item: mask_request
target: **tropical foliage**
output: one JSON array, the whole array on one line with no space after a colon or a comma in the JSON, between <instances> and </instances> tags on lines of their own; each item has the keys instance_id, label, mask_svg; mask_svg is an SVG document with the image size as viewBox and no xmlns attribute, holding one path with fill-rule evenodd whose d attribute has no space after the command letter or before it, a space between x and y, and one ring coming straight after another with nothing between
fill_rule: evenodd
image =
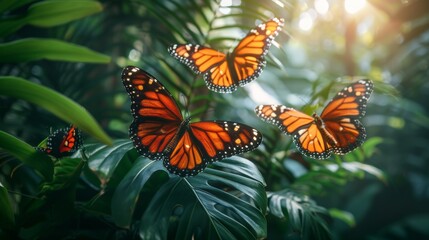
<instances>
[{"instance_id":1,"label":"tropical foliage","mask_svg":"<svg viewBox=\"0 0 429 240\"><path fill-rule=\"evenodd\" d=\"M2 239L74 239L262 239L419 239L429 237L428 178L428 112L427 98L429 23L425 13L429 3L423 0L393 1L369 0L360 12L348 4L361 1L314 0L304 1L274 1L234 0L230 1L170 0L95 1L89 0L58 1L54 0L7 0L0 3L0 201L0 235ZM157 77L168 88L191 121L219 119L241 122L257 128L265 138L257 150L210 164L206 170L194 177L182 178L169 173L160 162L139 156L128 136L128 127L132 120L129 101L120 78L122 68L128 65L137 66ZM289 137L257 118L253 110L256 105L278 103L297 108L309 114L320 111L339 89L362 77L373 79L375 89L363 121L369 137L360 148L345 156L333 156L326 160L313 160L300 154ZM285 18L285 25L267 55L267 66L257 80L231 94L220 94L208 90L202 79L167 53L167 46L176 43L190 43L207 45L225 52L231 50L244 35L257 24L276 16ZM85 138L83 149L70 157L55 159L35 150L36 146L45 144L47 137L52 131L73 124L83 131Z\"/></svg>"}]
</instances>

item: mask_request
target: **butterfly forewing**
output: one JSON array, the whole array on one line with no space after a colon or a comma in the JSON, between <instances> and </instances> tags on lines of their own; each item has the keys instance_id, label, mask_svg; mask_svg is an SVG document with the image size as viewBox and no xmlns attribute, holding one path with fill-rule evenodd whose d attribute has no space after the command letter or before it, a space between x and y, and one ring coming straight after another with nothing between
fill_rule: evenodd
<instances>
[{"instance_id":1,"label":"butterfly forewing","mask_svg":"<svg viewBox=\"0 0 429 240\"><path fill-rule=\"evenodd\" d=\"M238 85L242 86L258 77L262 71L262 69L265 65L264 57L267 53L275 37L282 28L284 21L282 18L274 18L266 22L262 23L255 28L251 30L247 36L241 40L233 52L227 55L211 48L198 45L186 44L173 44L168 50L171 55L191 68L195 73L204 75L204 79L209 89L216 92L225 93L230 93L236 90Z\"/></svg>"},{"instance_id":2,"label":"butterfly forewing","mask_svg":"<svg viewBox=\"0 0 429 240\"><path fill-rule=\"evenodd\" d=\"M260 75L265 64L264 58L275 37L276 37L283 26L284 22L283 18L274 18L266 22L259 24L256 28L251 30L246 37L241 40L231 55L231 61L233 61L234 70L236 74L238 83L241 87L255 79Z\"/></svg>"},{"instance_id":3,"label":"butterfly forewing","mask_svg":"<svg viewBox=\"0 0 429 240\"><path fill-rule=\"evenodd\" d=\"M179 126L183 120L180 110L169 92L152 76L148 73L136 67L125 67L122 73L122 81L127 91L131 98L131 110L134 120L130 127L130 137L141 155L156 159L161 159L164 155L164 151L168 144L173 138L177 131Z\"/></svg>"},{"instance_id":4,"label":"butterfly forewing","mask_svg":"<svg viewBox=\"0 0 429 240\"><path fill-rule=\"evenodd\" d=\"M337 94L327 105L320 116L325 120L343 118L347 117L354 118L360 118L365 115L367 102L368 101L373 90L373 83L369 80L364 79L356 82L346 87Z\"/></svg>"},{"instance_id":5,"label":"butterfly forewing","mask_svg":"<svg viewBox=\"0 0 429 240\"><path fill-rule=\"evenodd\" d=\"M323 111L320 117L323 119L326 129L332 136L335 139L336 143L333 147L333 151L337 154L346 154L362 144L366 138L366 133L365 129L358 119L364 116L366 112L366 106L371 94L373 90L373 84L370 80L362 79L346 87L337 94L328 104Z\"/></svg>"},{"instance_id":6,"label":"butterfly forewing","mask_svg":"<svg viewBox=\"0 0 429 240\"><path fill-rule=\"evenodd\" d=\"M282 105L260 105L255 108L256 115L262 119L267 122L271 123L279 127L283 131L291 135L296 134L299 129L306 127L313 123L314 120L313 117L307 115L292 108L289 108Z\"/></svg>"},{"instance_id":7,"label":"butterfly forewing","mask_svg":"<svg viewBox=\"0 0 429 240\"><path fill-rule=\"evenodd\" d=\"M73 126L72 125L63 139L60 145L59 150L60 153L63 153L75 151L77 148L81 143L81 139L79 130Z\"/></svg>"}]
</instances>

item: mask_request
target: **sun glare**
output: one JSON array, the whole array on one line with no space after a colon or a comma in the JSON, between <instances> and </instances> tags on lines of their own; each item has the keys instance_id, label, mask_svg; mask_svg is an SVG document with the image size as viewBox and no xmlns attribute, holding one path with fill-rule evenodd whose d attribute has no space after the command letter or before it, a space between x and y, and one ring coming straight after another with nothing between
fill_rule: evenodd
<instances>
[{"instance_id":1,"label":"sun glare","mask_svg":"<svg viewBox=\"0 0 429 240\"><path fill-rule=\"evenodd\" d=\"M220 7L219 11L224 14L229 14L231 12L232 0L221 0L220 5Z\"/></svg>"},{"instance_id":2,"label":"sun glare","mask_svg":"<svg viewBox=\"0 0 429 240\"><path fill-rule=\"evenodd\" d=\"M346 12L350 14L354 14L358 12L364 8L366 4L366 0L345 0L344 5Z\"/></svg>"},{"instance_id":3,"label":"sun glare","mask_svg":"<svg viewBox=\"0 0 429 240\"><path fill-rule=\"evenodd\" d=\"M324 15L328 12L329 8L329 4L327 0L315 0L314 5L314 6L316 10L319 14Z\"/></svg>"},{"instance_id":4,"label":"sun glare","mask_svg":"<svg viewBox=\"0 0 429 240\"><path fill-rule=\"evenodd\" d=\"M304 31L310 31L313 27L314 22L312 16L307 12L305 12L300 15L299 23L299 28L303 30Z\"/></svg>"}]
</instances>

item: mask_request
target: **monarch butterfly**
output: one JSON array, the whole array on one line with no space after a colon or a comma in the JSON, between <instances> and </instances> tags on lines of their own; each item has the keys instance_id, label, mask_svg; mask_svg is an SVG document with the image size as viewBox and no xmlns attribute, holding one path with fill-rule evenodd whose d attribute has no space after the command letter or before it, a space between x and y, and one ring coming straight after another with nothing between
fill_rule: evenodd
<instances>
[{"instance_id":1,"label":"monarch butterfly","mask_svg":"<svg viewBox=\"0 0 429 240\"><path fill-rule=\"evenodd\" d=\"M177 104L170 93L157 79L146 72L136 67L128 66L122 71L122 81L131 99L131 111L134 119L129 129L130 138L140 154L154 160L162 160L168 171L182 177L195 175L204 170L208 163L219 160L237 154L253 150L261 143L262 135L255 129L243 124L227 121L205 121L190 123L190 118L184 119Z\"/></svg>"},{"instance_id":2,"label":"monarch butterfly","mask_svg":"<svg viewBox=\"0 0 429 240\"><path fill-rule=\"evenodd\" d=\"M75 152L80 148L82 144L82 140L80 132L73 124L69 128L56 130L56 131L47 137L46 147L38 147L37 149L50 155L56 158L59 158L72 155Z\"/></svg>"},{"instance_id":3,"label":"monarch butterfly","mask_svg":"<svg viewBox=\"0 0 429 240\"><path fill-rule=\"evenodd\" d=\"M276 125L285 133L293 136L293 139L298 149L305 155L313 158L322 159L328 158L333 153L343 155L353 150L359 146L365 141L366 135L365 129L358 119L363 117L366 112L366 104L373 90L373 83L369 80L360 80L346 87L337 94L327 105L320 116L316 114L310 116L294 109L281 105L260 105L255 108L256 114L265 121Z\"/></svg>"},{"instance_id":4,"label":"monarch butterfly","mask_svg":"<svg viewBox=\"0 0 429 240\"><path fill-rule=\"evenodd\" d=\"M216 92L225 93L230 93L237 90L237 86L243 86L255 79L261 74L262 70L266 63L264 59L272 42L284 24L284 18L274 18L266 22L259 24L256 28L251 30L238 44L232 53L226 54L220 52L214 49L204 46L188 44L174 44L167 49L171 55L187 65L196 73L204 75L204 79L209 89Z\"/></svg>"}]
</instances>

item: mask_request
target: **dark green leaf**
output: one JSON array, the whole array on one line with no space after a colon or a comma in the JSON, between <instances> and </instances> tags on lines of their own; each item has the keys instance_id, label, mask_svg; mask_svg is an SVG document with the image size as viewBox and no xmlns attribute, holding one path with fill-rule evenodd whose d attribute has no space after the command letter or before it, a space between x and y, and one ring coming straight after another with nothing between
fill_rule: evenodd
<instances>
[{"instance_id":1,"label":"dark green leaf","mask_svg":"<svg viewBox=\"0 0 429 240\"><path fill-rule=\"evenodd\" d=\"M85 163L82 159L78 158L61 158L55 162L54 169L54 176L52 181L44 184L42 188L42 192L49 191L56 191L67 188L72 185L75 184L79 177L83 167Z\"/></svg>"},{"instance_id":2,"label":"dark green leaf","mask_svg":"<svg viewBox=\"0 0 429 240\"><path fill-rule=\"evenodd\" d=\"M112 199L112 215L116 224L121 227L129 228L131 223L132 217L134 213L139 196L141 190L152 175L156 172L165 170L163 166L161 161L153 161L143 157L139 157L134 164L131 169L118 186L116 190Z\"/></svg>"},{"instance_id":3,"label":"dark green leaf","mask_svg":"<svg viewBox=\"0 0 429 240\"><path fill-rule=\"evenodd\" d=\"M266 236L266 223L263 213L265 205L265 193L262 183L251 177L256 176L258 172L253 172L253 176L244 175L234 170L230 172L213 169L208 169L194 178L173 178L160 188L152 200L143 216L140 233L142 238L152 237L154 233L164 239L174 236L178 239L187 239L191 237L210 239L256 239ZM240 163L245 163L235 169L253 166L246 160L236 157L230 159L228 166L232 166L231 162ZM229 168L223 168L215 163L216 168L220 167L225 170ZM191 230L188 226L193 226Z\"/></svg>"},{"instance_id":4,"label":"dark green leaf","mask_svg":"<svg viewBox=\"0 0 429 240\"><path fill-rule=\"evenodd\" d=\"M94 14L103 10L102 6L99 2L90 0L75 0L63 1L51 0L47 0L32 5L28 10L28 14L26 18L27 22L35 26L44 27L50 27L59 25Z\"/></svg>"},{"instance_id":5,"label":"dark green leaf","mask_svg":"<svg viewBox=\"0 0 429 240\"><path fill-rule=\"evenodd\" d=\"M51 180L53 172L53 167L52 160L45 154L35 150L35 148L7 133L0 131L0 148L4 150L21 161L34 169L38 171L43 175L46 180ZM4 88L0 87L0 92ZM1 87L1 80L0 85Z\"/></svg>"},{"instance_id":6,"label":"dark green leaf","mask_svg":"<svg viewBox=\"0 0 429 240\"><path fill-rule=\"evenodd\" d=\"M263 214L266 208L266 200L263 182L259 181L262 177L250 161L237 157L232 157L212 164L212 167L194 177L184 178L173 176L164 184L160 186L155 186L157 190L143 215L139 234L143 238L153 238L166 239L173 236L177 239L189 239L192 235L196 238L215 239L256 239L266 236L266 222ZM162 169L162 163L150 161L143 158L133 168L117 189L112 204L112 212L119 226L129 226L140 191L154 173Z\"/></svg>"},{"instance_id":7,"label":"dark green leaf","mask_svg":"<svg viewBox=\"0 0 429 240\"><path fill-rule=\"evenodd\" d=\"M94 14L95 13L102 11L102 6L99 2L87 0L74 0L68 1L46 0L31 5L27 12L25 17L9 19L0 21L0 36L6 36L16 31L25 25L28 24L39 27L51 27L59 25ZM18 6L18 4L4 3L0 8L14 8ZM25 4L25 1L15 1L18 2L23 2L20 4Z\"/></svg>"},{"instance_id":8,"label":"dark green leaf","mask_svg":"<svg viewBox=\"0 0 429 240\"><path fill-rule=\"evenodd\" d=\"M330 208L332 209L329 209L329 215L334 218L340 219L341 220L351 227L354 227L356 224L356 222L353 215L349 212L343 211L339 209L334 208Z\"/></svg>"},{"instance_id":9,"label":"dark green leaf","mask_svg":"<svg viewBox=\"0 0 429 240\"><path fill-rule=\"evenodd\" d=\"M31 82L21 78L13 77L0 77L0 95L4 95L21 99L37 105L49 111L58 117L68 122L73 123L82 130L90 134L102 142L107 144L111 144L111 140L107 135L100 127L92 116L81 106L69 98L43 86Z\"/></svg>"},{"instance_id":10,"label":"dark green leaf","mask_svg":"<svg viewBox=\"0 0 429 240\"><path fill-rule=\"evenodd\" d=\"M8 193L6 188L0 183L0 228L3 229L12 229L15 224L15 221L14 210L11 203L9 199Z\"/></svg>"},{"instance_id":11,"label":"dark green leaf","mask_svg":"<svg viewBox=\"0 0 429 240\"><path fill-rule=\"evenodd\" d=\"M331 234L322 216L327 214L327 210L319 206L307 196L302 195L288 190L284 190L279 192L272 192L268 194L269 208L270 213L280 218L287 218L290 225L293 231L298 233L302 239L331 239Z\"/></svg>"},{"instance_id":12,"label":"dark green leaf","mask_svg":"<svg viewBox=\"0 0 429 240\"><path fill-rule=\"evenodd\" d=\"M36 1L34 0L22 0L18 1L14 0L2 0L0 3L0 13L2 13L6 11L11 11L19 7L31 2Z\"/></svg>"},{"instance_id":13,"label":"dark green leaf","mask_svg":"<svg viewBox=\"0 0 429 240\"><path fill-rule=\"evenodd\" d=\"M46 39L29 38L20 40L12 42L0 44L0 62L5 63L12 63L32 61L44 59L58 61L80 62L97 63L106 63L110 62L110 57L96 52L84 47L75 44L53 39Z\"/></svg>"},{"instance_id":14,"label":"dark green leaf","mask_svg":"<svg viewBox=\"0 0 429 240\"><path fill-rule=\"evenodd\" d=\"M123 157L129 150L133 148L132 141L128 140L115 140L111 146L101 146L98 144L90 145L85 147L86 151L90 157L89 156L88 162L88 166L97 176L101 180L105 183L109 181L113 173L116 169Z\"/></svg>"}]
</instances>

